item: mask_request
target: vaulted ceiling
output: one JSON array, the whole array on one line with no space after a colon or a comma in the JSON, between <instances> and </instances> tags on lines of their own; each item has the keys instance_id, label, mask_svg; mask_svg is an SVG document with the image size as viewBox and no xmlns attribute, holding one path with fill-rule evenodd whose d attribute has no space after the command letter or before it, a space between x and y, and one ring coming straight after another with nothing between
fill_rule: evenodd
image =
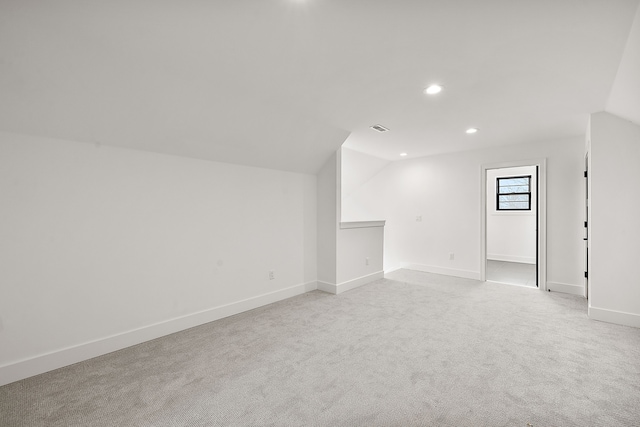
<instances>
[{"instance_id":1,"label":"vaulted ceiling","mask_svg":"<svg viewBox=\"0 0 640 427\"><path fill-rule=\"evenodd\" d=\"M391 161L403 151L411 157L497 145L529 143L584 134L589 113L603 110L612 87L638 5L638 0L401 0L393 1L371 0L122 0L95 2L76 0L0 0L0 130L313 174L341 144ZM444 92L430 98L422 92L426 85L437 82L444 86ZM377 123L391 130L379 134L368 128ZM481 130L471 137L463 131L474 126Z\"/></svg>"}]
</instances>

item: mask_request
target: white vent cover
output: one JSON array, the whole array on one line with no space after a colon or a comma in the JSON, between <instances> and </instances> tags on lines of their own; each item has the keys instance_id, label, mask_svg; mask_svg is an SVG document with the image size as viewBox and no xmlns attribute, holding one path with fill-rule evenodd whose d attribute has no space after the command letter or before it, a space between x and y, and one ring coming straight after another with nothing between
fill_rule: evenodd
<instances>
[{"instance_id":1,"label":"white vent cover","mask_svg":"<svg viewBox=\"0 0 640 427\"><path fill-rule=\"evenodd\" d=\"M377 124L376 125L370 126L370 128L378 132L385 132L389 130L389 129L381 125Z\"/></svg>"}]
</instances>

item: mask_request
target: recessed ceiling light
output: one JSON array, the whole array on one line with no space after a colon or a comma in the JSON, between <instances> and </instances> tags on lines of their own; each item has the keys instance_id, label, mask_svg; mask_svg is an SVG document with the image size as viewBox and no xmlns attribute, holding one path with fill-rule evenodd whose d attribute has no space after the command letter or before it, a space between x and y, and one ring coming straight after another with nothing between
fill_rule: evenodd
<instances>
[{"instance_id":1,"label":"recessed ceiling light","mask_svg":"<svg viewBox=\"0 0 640 427\"><path fill-rule=\"evenodd\" d=\"M433 84L426 88L424 92L427 94L432 95L440 93L442 91L443 87L437 84Z\"/></svg>"},{"instance_id":2,"label":"recessed ceiling light","mask_svg":"<svg viewBox=\"0 0 640 427\"><path fill-rule=\"evenodd\" d=\"M478 132L478 129L476 128L470 128L466 130L466 133L469 134L474 134Z\"/></svg>"},{"instance_id":3,"label":"recessed ceiling light","mask_svg":"<svg viewBox=\"0 0 640 427\"><path fill-rule=\"evenodd\" d=\"M389 131L389 129L381 125L378 124L370 126L370 128L378 132L385 132Z\"/></svg>"},{"instance_id":4,"label":"recessed ceiling light","mask_svg":"<svg viewBox=\"0 0 640 427\"><path fill-rule=\"evenodd\" d=\"M405 152L401 153L400 152L400 156L404 157L407 156L407 153Z\"/></svg>"}]
</instances>

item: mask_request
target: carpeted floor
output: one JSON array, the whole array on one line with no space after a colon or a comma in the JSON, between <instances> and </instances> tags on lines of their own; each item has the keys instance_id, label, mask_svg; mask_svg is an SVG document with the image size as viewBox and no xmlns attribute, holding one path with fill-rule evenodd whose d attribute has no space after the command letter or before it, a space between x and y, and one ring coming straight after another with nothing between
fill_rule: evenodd
<instances>
[{"instance_id":1,"label":"carpeted floor","mask_svg":"<svg viewBox=\"0 0 640 427\"><path fill-rule=\"evenodd\" d=\"M586 318L586 301L580 297L510 286L400 270L377 282L336 296L317 291L25 380L0 388L0 426L11 426L361 426L640 426L640 330L593 321Z\"/></svg>"}]
</instances>

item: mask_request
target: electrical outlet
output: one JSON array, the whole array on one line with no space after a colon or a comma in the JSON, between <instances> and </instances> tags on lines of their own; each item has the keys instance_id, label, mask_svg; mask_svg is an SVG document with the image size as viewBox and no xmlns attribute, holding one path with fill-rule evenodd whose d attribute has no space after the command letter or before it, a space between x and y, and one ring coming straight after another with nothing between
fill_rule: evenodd
<instances>
[{"instance_id":1,"label":"electrical outlet","mask_svg":"<svg viewBox=\"0 0 640 427\"><path fill-rule=\"evenodd\" d=\"M365 265L369 265L370 263L369 257L366 257L365 260Z\"/></svg>"},{"instance_id":2,"label":"electrical outlet","mask_svg":"<svg viewBox=\"0 0 640 427\"><path fill-rule=\"evenodd\" d=\"M455 259L455 255L452 251L450 254L449 252L449 260L453 260Z\"/></svg>"},{"instance_id":3,"label":"electrical outlet","mask_svg":"<svg viewBox=\"0 0 640 427\"><path fill-rule=\"evenodd\" d=\"M420 215L418 216L416 216L416 222L422 222L422 216Z\"/></svg>"},{"instance_id":4,"label":"electrical outlet","mask_svg":"<svg viewBox=\"0 0 640 427\"><path fill-rule=\"evenodd\" d=\"M273 271L269 271L269 280L274 280L275 278L275 272Z\"/></svg>"}]
</instances>

